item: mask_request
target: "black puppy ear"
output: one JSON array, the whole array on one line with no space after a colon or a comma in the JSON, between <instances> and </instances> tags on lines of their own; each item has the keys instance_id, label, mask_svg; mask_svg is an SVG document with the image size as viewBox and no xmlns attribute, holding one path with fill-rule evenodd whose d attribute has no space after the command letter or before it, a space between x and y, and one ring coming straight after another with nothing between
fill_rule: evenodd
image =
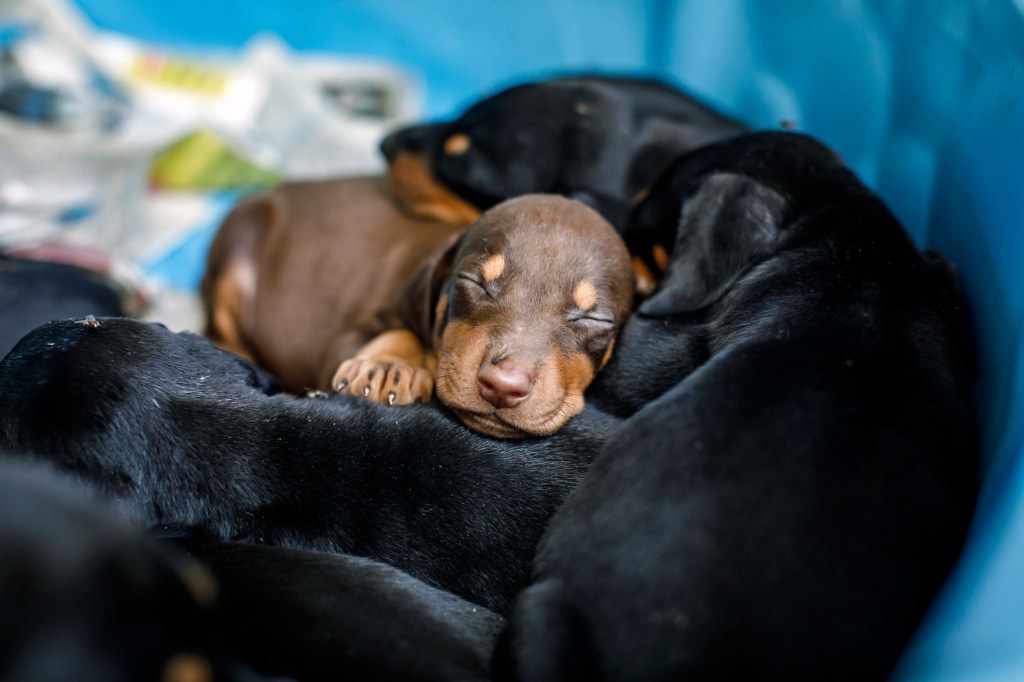
<instances>
[{"instance_id":1,"label":"black puppy ear","mask_svg":"<svg viewBox=\"0 0 1024 682\"><path fill-rule=\"evenodd\" d=\"M405 288L396 312L402 325L414 332L425 346L429 347L433 345L433 337L442 331L444 310L446 306L448 284L457 252L460 248L465 231L452 237L449 244L439 258L420 267Z\"/></svg>"},{"instance_id":2,"label":"black puppy ear","mask_svg":"<svg viewBox=\"0 0 1024 682\"><path fill-rule=\"evenodd\" d=\"M604 217L621 235L627 222L629 213L628 208L623 201L607 194L595 191L579 189L568 192L568 198L577 200L591 208Z\"/></svg>"},{"instance_id":3,"label":"black puppy ear","mask_svg":"<svg viewBox=\"0 0 1024 682\"><path fill-rule=\"evenodd\" d=\"M728 173L717 173L705 176L694 192L684 199L678 225L672 260L658 289L638 308L641 314L658 317L691 314L708 307L724 295L738 278L752 265L777 250L781 229L786 217L788 202L783 195L747 177Z\"/></svg>"}]
</instances>

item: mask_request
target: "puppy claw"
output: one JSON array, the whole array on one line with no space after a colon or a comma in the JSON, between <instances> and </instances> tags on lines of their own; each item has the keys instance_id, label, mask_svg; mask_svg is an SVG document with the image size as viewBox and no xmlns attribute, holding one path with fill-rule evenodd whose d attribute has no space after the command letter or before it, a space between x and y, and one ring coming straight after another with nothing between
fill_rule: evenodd
<instances>
[{"instance_id":1,"label":"puppy claw","mask_svg":"<svg viewBox=\"0 0 1024 682\"><path fill-rule=\"evenodd\" d=\"M388 394L388 404L393 406L394 405L397 398L397 394L393 391L389 391Z\"/></svg>"}]
</instances>

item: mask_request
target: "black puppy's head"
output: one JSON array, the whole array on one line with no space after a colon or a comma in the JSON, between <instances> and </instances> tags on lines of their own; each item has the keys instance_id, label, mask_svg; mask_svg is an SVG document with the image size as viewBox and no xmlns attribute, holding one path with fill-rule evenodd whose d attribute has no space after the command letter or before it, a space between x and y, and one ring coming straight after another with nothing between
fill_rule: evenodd
<instances>
[{"instance_id":1,"label":"black puppy's head","mask_svg":"<svg viewBox=\"0 0 1024 682\"><path fill-rule=\"evenodd\" d=\"M123 318L90 318L56 321L38 327L23 338L0 363L0 446L15 450L29 448L46 451L50 445L64 447L65 443L52 443L53 439L84 438L108 431L114 413L125 413L120 407L131 404L134 413L154 402L158 405L167 395L202 395L232 399L243 393L275 394L280 390L274 379L239 356L216 348L207 340L190 333L174 333L162 325Z\"/></svg>"},{"instance_id":2,"label":"black puppy's head","mask_svg":"<svg viewBox=\"0 0 1024 682\"><path fill-rule=\"evenodd\" d=\"M579 199L601 213L615 225L621 226L627 206L637 189L633 184L645 185L650 174L667 160L649 149L668 149L672 155L699 144L739 132L739 125L704 107L683 93L657 81L604 77L573 77L515 86L479 101L455 120L406 128L386 138L382 144L394 190L404 205L415 213L444 220L474 220L478 213L508 198L531 193L556 193ZM642 157L645 171L638 179L632 167L635 159Z\"/></svg>"},{"instance_id":3,"label":"black puppy's head","mask_svg":"<svg viewBox=\"0 0 1024 682\"><path fill-rule=\"evenodd\" d=\"M837 207L839 201L856 201L870 195L836 153L812 138L795 133L765 132L740 136L679 157L658 179L648 196L633 210L624 236L633 258L661 278L657 291L639 307L640 312L650 316L693 315L720 299L743 273L759 261L810 236L808 230L828 229L829 222L800 220L819 206Z\"/></svg>"}]
</instances>

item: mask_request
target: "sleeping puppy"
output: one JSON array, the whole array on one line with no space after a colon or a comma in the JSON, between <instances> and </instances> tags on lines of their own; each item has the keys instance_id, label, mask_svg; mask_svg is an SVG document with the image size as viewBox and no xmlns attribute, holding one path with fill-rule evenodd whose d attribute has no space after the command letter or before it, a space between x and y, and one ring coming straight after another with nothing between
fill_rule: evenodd
<instances>
[{"instance_id":1,"label":"sleeping puppy","mask_svg":"<svg viewBox=\"0 0 1024 682\"><path fill-rule=\"evenodd\" d=\"M208 538L186 537L159 541L140 532L87 495L78 482L38 466L0 460L0 496L5 502L0 522L0 680L47 682L83 681L246 682L268 679L341 679L345 677L432 680L486 680L493 641L503 622L499 616L412 578L391 567L366 559L286 548L220 542Z\"/></svg>"},{"instance_id":2,"label":"sleeping puppy","mask_svg":"<svg viewBox=\"0 0 1024 682\"><path fill-rule=\"evenodd\" d=\"M977 488L977 445L971 397L973 359L964 298L950 264L936 253L919 251L886 208L831 151L807 136L766 132L723 142L678 159L636 210L625 236L640 253L661 244L673 257L659 289L629 323L654 333L655 347L675 349L667 364L683 381L649 390L650 401L611 438L578 487L551 521L534 561L534 584L520 594L496 657L496 677L503 680L881 679L888 674L956 560L969 525ZM663 327L678 336L672 344L657 335ZM620 351L632 340L626 329Z\"/></svg>"},{"instance_id":3,"label":"sleeping puppy","mask_svg":"<svg viewBox=\"0 0 1024 682\"><path fill-rule=\"evenodd\" d=\"M384 332L339 367L331 387L392 405L428 400L435 382L438 398L472 429L498 438L550 435L583 408L583 391L611 356L616 333L631 311L633 296L633 273L625 246L609 224L593 210L576 201L553 195L527 195L506 201L486 211L437 262L425 267L407 290L399 316L405 327Z\"/></svg>"},{"instance_id":4,"label":"sleeping puppy","mask_svg":"<svg viewBox=\"0 0 1024 682\"><path fill-rule=\"evenodd\" d=\"M582 409L584 389L611 355L615 335L632 307L633 271L622 240L605 220L582 203L554 195L526 195L490 208L456 240L457 227L400 217L374 181L365 178L283 186L269 195L245 201L228 217L214 245L203 289L210 318L208 334L223 347L257 361L295 391L310 386L349 393L394 406L429 400L436 384L438 398L474 430L502 439L551 434Z\"/></svg>"},{"instance_id":5,"label":"sleeping puppy","mask_svg":"<svg viewBox=\"0 0 1024 682\"><path fill-rule=\"evenodd\" d=\"M217 608L212 626L232 652L261 674L308 680L408 680L446 682L450 680L489 681L489 665L494 642L504 622L501 617L446 592L427 585L390 566L367 559L282 547L224 542L207 539L191 538L176 541L216 579Z\"/></svg>"},{"instance_id":6,"label":"sleeping puppy","mask_svg":"<svg viewBox=\"0 0 1024 682\"><path fill-rule=\"evenodd\" d=\"M618 421L588 407L548 439L497 440L474 433L436 404L396 408L342 394L321 398L297 398L278 392L268 375L236 355L218 349L202 338L134 320L105 318L50 323L29 334L0 364L0 447L17 456L41 459L77 475L142 527L187 529L221 539L352 554L390 564L425 582L503 614L526 581L535 544L552 513L578 480Z\"/></svg>"},{"instance_id":7,"label":"sleeping puppy","mask_svg":"<svg viewBox=\"0 0 1024 682\"><path fill-rule=\"evenodd\" d=\"M259 678L222 650L211 624L209 576L201 566L138 532L88 496L69 478L41 468L4 461L0 462L0 495L5 509L0 518L0 680L46 682L111 682L215 680L254 682Z\"/></svg>"},{"instance_id":8,"label":"sleeping puppy","mask_svg":"<svg viewBox=\"0 0 1024 682\"><path fill-rule=\"evenodd\" d=\"M556 193L578 198L592 205L617 228L621 228L633 199L646 190L669 161L681 153L743 132L745 128L665 83L645 79L580 75L518 85L480 100L452 121L410 126L384 139L381 148L388 161L391 184L401 203L414 214L444 221L461 221L508 198L529 193Z\"/></svg>"}]
</instances>

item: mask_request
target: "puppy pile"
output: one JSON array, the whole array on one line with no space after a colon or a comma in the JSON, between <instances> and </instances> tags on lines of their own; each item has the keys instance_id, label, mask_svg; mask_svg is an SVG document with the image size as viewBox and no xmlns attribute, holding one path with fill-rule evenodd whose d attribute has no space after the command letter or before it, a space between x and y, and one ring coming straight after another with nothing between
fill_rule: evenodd
<instances>
[{"instance_id":1,"label":"puppy pile","mask_svg":"<svg viewBox=\"0 0 1024 682\"><path fill-rule=\"evenodd\" d=\"M0 448L5 460L30 460L32 486L17 498L15 519L0 526L0 597L25 634L4 640L0 679L357 679L468 680L883 679L890 672L959 555L976 499L977 437L973 417L971 332L955 271L940 254L918 250L883 203L824 144L794 133L750 132L664 84L629 79L578 77L521 85L486 98L452 121L414 126L383 141L389 176L291 185L239 204L217 235L204 284L210 340L127 319L103 317L52 322L29 333L0 364ZM15 568L30 547L35 588L14 595ZM27 464L0 466L0 490L22 488ZM72 610L64 594L90 595Z\"/></svg>"}]
</instances>

